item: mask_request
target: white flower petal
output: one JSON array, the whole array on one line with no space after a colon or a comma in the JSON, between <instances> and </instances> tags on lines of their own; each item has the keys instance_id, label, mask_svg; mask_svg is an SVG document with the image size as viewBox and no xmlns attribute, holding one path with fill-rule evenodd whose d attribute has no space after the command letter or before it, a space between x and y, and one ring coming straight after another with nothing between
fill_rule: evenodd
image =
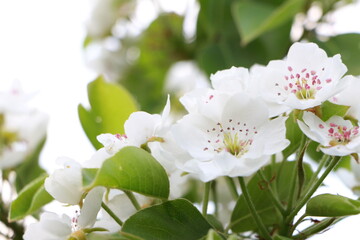
<instances>
[{"instance_id":1,"label":"white flower petal","mask_svg":"<svg viewBox=\"0 0 360 240\"><path fill-rule=\"evenodd\" d=\"M78 221L79 227L84 228L92 227L96 221L96 217L101 207L102 199L105 191L105 187L95 187L88 193L84 200L83 206L80 212L80 217L79 215Z\"/></svg>"}]
</instances>

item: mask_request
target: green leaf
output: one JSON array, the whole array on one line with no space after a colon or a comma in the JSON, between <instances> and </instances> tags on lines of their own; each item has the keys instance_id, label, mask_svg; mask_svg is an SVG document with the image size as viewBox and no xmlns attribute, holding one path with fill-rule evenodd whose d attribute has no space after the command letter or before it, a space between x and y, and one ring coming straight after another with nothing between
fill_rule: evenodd
<instances>
[{"instance_id":1,"label":"green leaf","mask_svg":"<svg viewBox=\"0 0 360 240\"><path fill-rule=\"evenodd\" d=\"M48 203L54 199L48 194L48 193L45 189L43 184L47 175L43 175L31 182L26 186L21 191L16 199L11 203L10 208L9 215L8 217L10 221L16 221L21 219L28 215L32 214Z\"/></svg>"},{"instance_id":2,"label":"green leaf","mask_svg":"<svg viewBox=\"0 0 360 240\"><path fill-rule=\"evenodd\" d=\"M360 73L360 64L359 66L360 58L360 44L359 46L360 38L360 34L351 33L349 34L344 34L335 36L328 39L327 41L323 42L316 40L315 41L318 45L328 53L328 55L332 56L336 54L340 54L343 62L348 68L348 73L346 74L359 75Z\"/></svg>"},{"instance_id":3,"label":"green leaf","mask_svg":"<svg viewBox=\"0 0 360 240\"><path fill-rule=\"evenodd\" d=\"M335 115L342 117L344 117L350 107L348 106L340 105L332 103L328 101L325 101L321 106L322 115L322 119L323 121L327 121L330 118Z\"/></svg>"},{"instance_id":4,"label":"green leaf","mask_svg":"<svg viewBox=\"0 0 360 240\"><path fill-rule=\"evenodd\" d=\"M151 154L140 148L130 146L123 148L112 157L104 161L101 168L97 172L96 176L92 184L87 187L91 188L97 186L104 186L108 188L114 188L124 190L133 191L148 196L167 199L169 194L169 182L167 174L163 168ZM93 172L86 171L88 177L95 172Z\"/></svg>"},{"instance_id":5,"label":"green leaf","mask_svg":"<svg viewBox=\"0 0 360 240\"><path fill-rule=\"evenodd\" d=\"M97 79L88 84L88 96L91 108L89 109L84 108L81 104L78 107L78 112L81 124L87 136L95 148L98 149L103 146L97 141L96 136L102 133L110 133L114 134L119 133L124 133L124 123L128 118L131 113L137 110L137 106L135 101L126 89L116 84L106 82L102 77L98 77Z\"/></svg>"},{"instance_id":6,"label":"green leaf","mask_svg":"<svg viewBox=\"0 0 360 240\"><path fill-rule=\"evenodd\" d=\"M15 168L16 176L15 184L16 186L17 192L18 192L27 184L35 179L41 175L46 173L46 171L39 166L39 156L44 146L46 141L46 136L42 141L40 141L38 145L32 153L19 165Z\"/></svg>"},{"instance_id":7,"label":"green leaf","mask_svg":"<svg viewBox=\"0 0 360 240\"><path fill-rule=\"evenodd\" d=\"M140 237L145 240L154 240L152 239L161 240L197 240L202 237L206 236L211 226L194 206L188 201L184 199L176 199L178 200L168 201L164 203L141 210L129 218L124 224L122 228L123 232L132 234Z\"/></svg>"},{"instance_id":8,"label":"green leaf","mask_svg":"<svg viewBox=\"0 0 360 240\"><path fill-rule=\"evenodd\" d=\"M310 216L329 217L339 217L360 214L360 201L351 199L343 196L338 195L326 194L321 194L310 199L306 206L306 214Z\"/></svg>"},{"instance_id":9,"label":"green leaf","mask_svg":"<svg viewBox=\"0 0 360 240\"><path fill-rule=\"evenodd\" d=\"M266 226L272 226L282 221L282 217L273 204L271 198L267 189L274 184L276 180L276 187L274 191L278 192L280 202L285 203L288 201L290 192L289 179L291 179L294 167L296 167L296 162L292 161L293 162L285 162L267 166L263 171L269 180L268 182L264 182L257 174L251 178L247 185L249 193L260 216ZM233 232L239 232L252 231L256 230L256 225L242 195L241 195L238 200L231 217L231 228ZM309 177L311 177L312 173L310 166L308 164L304 164L305 177L305 189L307 185Z\"/></svg>"},{"instance_id":10,"label":"green leaf","mask_svg":"<svg viewBox=\"0 0 360 240\"><path fill-rule=\"evenodd\" d=\"M239 32L241 37L241 40L243 45L247 44L258 37L264 33L277 27L287 22L293 18L295 14L299 12L304 2L300 0L288 0L278 7L272 5L264 2L252 1L248 1L238 1L234 2L233 9L232 13Z\"/></svg>"},{"instance_id":11,"label":"green leaf","mask_svg":"<svg viewBox=\"0 0 360 240\"><path fill-rule=\"evenodd\" d=\"M286 127L286 138L290 141L290 145L286 148L283 151L284 160L285 159L287 159L291 154L295 153L298 148L299 148L301 140L303 134L300 128L299 127L297 122L294 116L294 110L289 116L285 123Z\"/></svg>"}]
</instances>

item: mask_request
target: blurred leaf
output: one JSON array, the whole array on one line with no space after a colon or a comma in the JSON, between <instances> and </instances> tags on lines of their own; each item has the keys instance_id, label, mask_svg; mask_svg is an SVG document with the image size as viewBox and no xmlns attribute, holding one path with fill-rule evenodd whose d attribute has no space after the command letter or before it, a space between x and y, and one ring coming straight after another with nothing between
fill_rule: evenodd
<instances>
[{"instance_id":1,"label":"blurred leaf","mask_svg":"<svg viewBox=\"0 0 360 240\"><path fill-rule=\"evenodd\" d=\"M137 110L137 106L136 103L130 94L121 86L113 83L106 82L102 77L98 77L97 79L88 84L88 96L91 108L88 110L84 108L81 104L78 107L79 118L82 126L87 136L95 148L98 149L103 146L97 141L96 136L102 133L110 133L114 134L119 133L124 133L124 129L123 127L124 123L128 118L131 113Z\"/></svg>"},{"instance_id":2,"label":"blurred leaf","mask_svg":"<svg viewBox=\"0 0 360 240\"><path fill-rule=\"evenodd\" d=\"M285 123L286 127L286 138L290 141L290 145L286 148L283 151L283 155L286 160L291 154L295 153L298 148L299 148L301 140L303 134L297 123L297 122L294 116L294 110L289 116Z\"/></svg>"},{"instance_id":3,"label":"blurred leaf","mask_svg":"<svg viewBox=\"0 0 360 240\"><path fill-rule=\"evenodd\" d=\"M292 161L293 162L287 162L279 163L265 167L264 172L267 177L270 181L265 183L256 173L250 180L247 185L249 193L262 220L266 226L272 226L282 221L282 217L273 204L267 189L271 186L272 182L276 180L276 190L279 196L279 200L286 205L290 193L289 178L290 180L295 166L296 168L296 162ZM239 232L252 231L256 230L256 225L242 195L241 195L238 200L231 216L231 228L234 233ZM311 168L308 164L304 164L305 178L305 189L309 178L312 174Z\"/></svg>"},{"instance_id":4,"label":"blurred leaf","mask_svg":"<svg viewBox=\"0 0 360 240\"><path fill-rule=\"evenodd\" d=\"M341 54L341 58L343 62L348 68L348 73L346 74L359 75L360 73L360 64L359 66L360 58L360 34L351 33L349 34L344 34L335 36L330 38L326 42L314 41L329 54L328 55L332 56L336 54Z\"/></svg>"},{"instance_id":5,"label":"blurred leaf","mask_svg":"<svg viewBox=\"0 0 360 240\"><path fill-rule=\"evenodd\" d=\"M215 0L200 0L200 10L197 22L197 30L195 43L195 58L200 68L209 75L217 71L229 68L235 66L250 67L256 63L266 65L270 60L283 58L286 54L291 44L290 35L290 31L292 24L292 18L272 30L264 33L255 40L244 46L240 45L241 40L232 16L232 8L240 1L228 0L221 1ZM282 1L272 1L275 9Z\"/></svg>"},{"instance_id":6,"label":"blurred leaf","mask_svg":"<svg viewBox=\"0 0 360 240\"><path fill-rule=\"evenodd\" d=\"M87 186L91 184L94 180L97 174L98 170L97 168L82 168L82 180L83 186Z\"/></svg>"},{"instance_id":7,"label":"blurred leaf","mask_svg":"<svg viewBox=\"0 0 360 240\"><path fill-rule=\"evenodd\" d=\"M15 200L10 204L9 219L11 221L16 221L21 219L28 215L32 214L38 210L43 206L52 201L53 199L44 188L44 182L47 175L43 175L34 180L24 187Z\"/></svg>"},{"instance_id":8,"label":"blurred leaf","mask_svg":"<svg viewBox=\"0 0 360 240\"><path fill-rule=\"evenodd\" d=\"M44 146L46 141L46 136L42 141L40 141L38 145L30 155L19 165L15 168L16 175L15 184L17 192L18 192L27 184L46 172L45 170L40 167L39 162L39 157L42 150Z\"/></svg>"},{"instance_id":9,"label":"blurred leaf","mask_svg":"<svg viewBox=\"0 0 360 240\"><path fill-rule=\"evenodd\" d=\"M338 195L326 194L321 194L310 199L306 206L306 214L310 216L329 217L339 217L344 216L355 215L360 213L360 201L351 199L343 196Z\"/></svg>"},{"instance_id":10,"label":"blurred leaf","mask_svg":"<svg viewBox=\"0 0 360 240\"><path fill-rule=\"evenodd\" d=\"M328 101L325 101L321 106L322 116L323 117L321 117L323 121L327 121L330 118L335 115L342 117L344 117L350 107L348 106L340 105L332 103Z\"/></svg>"},{"instance_id":11,"label":"blurred leaf","mask_svg":"<svg viewBox=\"0 0 360 240\"><path fill-rule=\"evenodd\" d=\"M169 194L169 182L167 174L163 168L151 154L140 148L134 147L124 147L112 157L104 161L101 168L97 172L95 179L89 187L90 188L97 186L104 186L108 188L113 188L123 190L133 191L144 195L158 198L167 199Z\"/></svg>"},{"instance_id":12,"label":"blurred leaf","mask_svg":"<svg viewBox=\"0 0 360 240\"><path fill-rule=\"evenodd\" d=\"M304 1L300 0L289 0L285 1L280 7L276 7L268 3L256 1L249 1L246 0L242 1L238 1L234 3L233 9L232 13L239 32L241 37L242 44L246 45L253 40L264 33L281 25L285 23L294 17L296 13L298 13L303 5Z\"/></svg>"},{"instance_id":13,"label":"blurred leaf","mask_svg":"<svg viewBox=\"0 0 360 240\"><path fill-rule=\"evenodd\" d=\"M145 240L154 240L152 239L161 240L197 240L207 234L209 229L211 229L211 225L207 222L197 209L188 201L183 199L176 199L178 200L168 201L161 204L144 209L131 216L124 224L122 228L123 232L132 234L140 237Z\"/></svg>"},{"instance_id":14,"label":"blurred leaf","mask_svg":"<svg viewBox=\"0 0 360 240\"><path fill-rule=\"evenodd\" d=\"M164 91L165 77L170 66L177 61L191 58L191 54L185 41L183 35L183 17L173 14L162 14L147 28L141 36L136 48L140 51L140 55L133 65L127 69L119 81L134 95L141 106L142 110L152 113L162 111L166 98Z\"/></svg>"},{"instance_id":15,"label":"blurred leaf","mask_svg":"<svg viewBox=\"0 0 360 240\"><path fill-rule=\"evenodd\" d=\"M221 39L231 39L237 36L236 27L232 18L231 14L231 10L232 4L235 0L221 0L223 1L215 0L199 0L200 5L200 9L197 21L197 26L196 41L201 45L205 42L214 42Z\"/></svg>"}]
</instances>

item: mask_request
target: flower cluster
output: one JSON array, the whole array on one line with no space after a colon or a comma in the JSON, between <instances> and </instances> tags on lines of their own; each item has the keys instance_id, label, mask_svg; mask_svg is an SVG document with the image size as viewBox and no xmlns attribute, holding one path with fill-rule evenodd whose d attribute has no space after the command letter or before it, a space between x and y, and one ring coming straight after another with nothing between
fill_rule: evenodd
<instances>
[{"instance_id":1,"label":"flower cluster","mask_svg":"<svg viewBox=\"0 0 360 240\"><path fill-rule=\"evenodd\" d=\"M71 205L77 205L81 208L80 213L72 222L69 216L59 217L50 213L44 213L38 223L30 224L24 236L25 240L39 239L40 234L45 239L86 239L86 234L96 231L116 232L120 230L119 221L124 221L138 210L154 203L154 199L137 194L129 196L129 191L107 188L96 186L90 189L83 186L83 168L101 169L104 163L123 149L130 146L144 149L152 155L161 165L169 178L171 199L182 197L189 190L189 181L195 179L207 183L222 178L249 177L268 164L271 158L278 155L292 143L286 138L287 134L286 122L298 125L305 137L320 144L319 149L325 154L335 156L355 155L360 152L360 138L358 122L360 103L353 101L356 89L348 87L352 81L358 84L360 80L350 76L343 77L347 70L339 55L330 57L314 43L296 43L291 46L286 59L270 61L267 66L255 66L249 70L242 67L235 67L217 72L210 76L211 86L193 89L179 99L188 113L175 121L171 114L169 97L161 115L139 111L132 113L124 124L124 133L113 134L103 133L96 138L104 146L82 165L70 159L58 159L65 168L56 170L45 181L45 190L57 201ZM347 114L352 116L351 121L341 116L334 115L327 119L322 116L321 105L326 102L350 106ZM261 235L268 239L265 229L258 223ZM316 187L309 187L308 198ZM8 146L14 142L10 136ZM303 206L301 200L297 208ZM135 207L129 207L136 201ZM297 212L289 214L294 217ZM102 213L101 206L106 210ZM239 182L245 195L245 190ZM287 234L293 233L288 230Z\"/></svg>"}]
</instances>

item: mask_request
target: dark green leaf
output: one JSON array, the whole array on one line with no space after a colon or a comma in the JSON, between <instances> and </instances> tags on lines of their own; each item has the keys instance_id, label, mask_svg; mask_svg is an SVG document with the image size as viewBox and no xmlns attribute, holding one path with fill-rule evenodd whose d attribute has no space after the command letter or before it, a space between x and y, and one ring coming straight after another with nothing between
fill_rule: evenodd
<instances>
[{"instance_id":1,"label":"dark green leaf","mask_svg":"<svg viewBox=\"0 0 360 240\"><path fill-rule=\"evenodd\" d=\"M17 198L11 203L9 214L9 221L16 221L21 219L28 215L32 214L48 203L54 199L47 193L44 187L44 182L47 175L44 175L39 177L25 186L19 194Z\"/></svg>"},{"instance_id":2,"label":"dark green leaf","mask_svg":"<svg viewBox=\"0 0 360 240\"><path fill-rule=\"evenodd\" d=\"M302 6L304 2L300 0L289 0L284 2L280 7L276 7L268 3L255 1L238 1L234 3L233 10L233 16L239 32L241 37L241 40L244 45L247 44L258 37L264 33L281 25L287 22L294 17L296 13L298 13Z\"/></svg>"},{"instance_id":3,"label":"dark green leaf","mask_svg":"<svg viewBox=\"0 0 360 240\"><path fill-rule=\"evenodd\" d=\"M136 103L130 94L121 86L113 83L106 82L102 77L99 77L88 85L88 96L91 108L88 110L81 105L78 106L78 112L81 124L87 136L95 148L98 149L103 146L97 141L96 136L102 133L124 133L124 129L123 127L124 123L128 118L131 113L137 110Z\"/></svg>"},{"instance_id":4,"label":"dark green leaf","mask_svg":"<svg viewBox=\"0 0 360 240\"><path fill-rule=\"evenodd\" d=\"M122 230L123 232L132 234L140 237L145 240L197 240L205 236L211 228L211 226L203 217L200 213L189 201L182 199L179 199L170 201L141 210L129 218L124 224Z\"/></svg>"},{"instance_id":5,"label":"dark green leaf","mask_svg":"<svg viewBox=\"0 0 360 240\"><path fill-rule=\"evenodd\" d=\"M101 168L97 172L96 176L92 184L87 187L91 188L97 186L104 186L108 188L114 188L124 190L133 191L148 196L167 199L169 194L169 182L167 174L163 168L151 154L140 148L128 146L123 148L112 157L104 161ZM94 173L92 169L90 172L86 170L86 176L91 177Z\"/></svg>"},{"instance_id":6,"label":"dark green leaf","mask_svg":"<svg viewBox=\"0 0 360 240\"><path fill-rule=\"evenodd\" d=\"M282 217L273 204L267 189L274 185L274 181L276 181L276 190L279 196L279 200L286 206L290 193L289 178L290 180L295 166L296 168L296 162L290 162L278 163L273 166L267 166L264 170L268 180L270 181L265 182L257 175L253 176L247 185L250 195L261 218L266 226L272 226L282 221ZM256 230L256 225L242 195L240 196L231 217L231 229L235 232L242 232ZM309 177L311 177L312 173L310 166L308 164L304 164L305 177L305 189L308 182Z\"/></svg>"},{"instance_id":7,"label":"dark green leaf","mask_svg":"<svg viewBox=\"0 0 360 240\"><path fill-rule=\"evenodd\" d=\"M310 199L306 206L306 214L310 216L329 217L339 217L360 214L360 201L351 199L343 196L338 195L326 194L321 194Z\"/></svg>"}]
</instances>

